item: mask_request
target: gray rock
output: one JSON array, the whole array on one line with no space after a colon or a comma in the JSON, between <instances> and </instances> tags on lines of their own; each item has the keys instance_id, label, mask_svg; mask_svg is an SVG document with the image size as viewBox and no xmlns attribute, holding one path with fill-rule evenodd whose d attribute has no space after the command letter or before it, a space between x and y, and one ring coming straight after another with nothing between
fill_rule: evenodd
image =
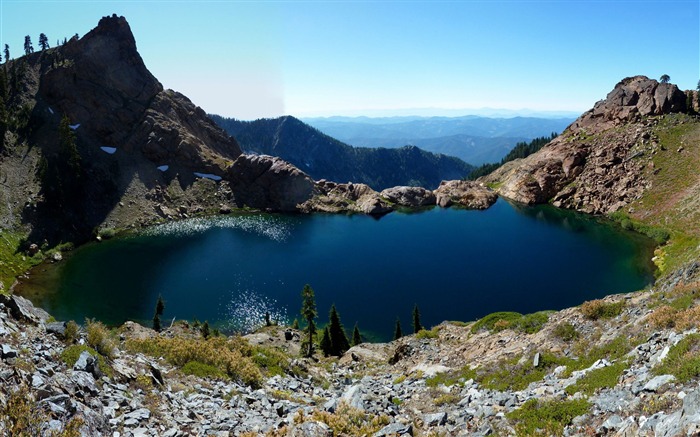
<instances>
[{"instance_id":1,"label":"gray rock","mask_svg":"<svg viewBox=\"0 0 700 437\"><path fill-rule=\"evenodd\" d=\"M89 368L92 368L95 362L95 358L87 351L83 351L78 358L73 367L74 370L82 371L86 372L90 372Z\"/></svg>"},{"instance_id":2,"label":"gray rock","mask_svg":"<svg viewBox=\"0 0 700 437\"><path fill-rule=\"evenodd\" d=\"M49 315L44 309L37 308L27 299L17 295L12 295L8 296L0 294L0 302L6 305L10 310L11 316L17 320L24 320L37 325L44 322L51 317Z\"/></svg>"},{"instance_id":3,"label":"gray rock","mask_svg":"<svg viewBox=\"0 0 700 437\"><path fill-rule=\"evenodd\" d=\"M9 345L7 344L3 344L1 348L1 355L2 359L13 358L17 357L17 351Z\"/></svg>"},{"instance_id":4,"label":"gray rock","mask_svg":"<svg viewBox=\"0 0 700 437\"><path fill-rule=\"evenodd\" d=\"M86 372L80 371L76 371L71 375L71 379L81 390L89 392L93 396L98 394L99 392L92 374Z\"/></svg>"},{"instance_id":5,"label":"gray rock","mask_svg":"<svg viewBox=\"0 0 700 437\"><path fill-rule=\"evenodd\" d=\"M335 399L331 399L324 403L323 408L324 410L328 412L333 413L337 410L338 400L334 398Z\"/></svg>"},{"instance_id":6,"label":"gray rock","mask_svg":"<svg viewBox=\"0 0 700 437\"><path fill-rule=\"evenodd\" d=\"M292 437L332 437L333 434L332 431L326 424L318 422L306 422L294 427L291 434Z\"/></svg>"},{"instance_id":7,"label":"gray rock","mask_svg":"<svg viewBox=\"0 0 700 437\"><path fill-rule=\"evenodd\" d=\"M447 412L438 412L440 413L428 414L423 416L423 421L425 425L430 427L435 426L440 426L444 425L447 421Z\"/></svg>"},{"instance_id":8,"label":"gray rock","mask_svg":"<svg viewBox=\"0 0 700 437\"><path fill-rule=\"evenodd\" d=\"M387 437L394 436L413 435L412 425L395 422L388 425L376 432L372 437Z\"/></svg>"},{"instance_id":9,"label":"gray rock","mask_svg":"<svg viewBox=\"0 0 700 437\"><path fill-rule=\"evenodd\" d=\"M539 352L538 352L534 355L533 362L533 367L538 367L540 363L540 360L541 356Z\"/></svg>"},{"instance_id":10,"label":"gray rock","mask_svg":"<svg viewBox=\"0 0 700 437\"><path fill-rule=\"evenodd\" d=\"M383 190L380 195L392 202L402 206L411 207L419 207L435 205L436 201L436 197L434 193L422 187L398 186Z\"/></svg>"},{"instance_id":11,"label":"gray rock","mask_svg":"<svg viewBox=\"0 0 700 437\"><path fill-rule=\"evenodd\" d=\"M655 377L645 384L643 388L644 391L655 392L665 385L671 382L675 381L676 378L672 375L660 375Z\"/></svg>"},{"instance_id":12,"label":"gray rock","mask_svg":"<svg viewBox=\"0 0 700 437\"><path fill-rule=\"evenodd\" d=\"M618 415L612 415L605 420L598 430L598 433L603 434L620 429L624 422L622 418Z\"/></svg>"},{"instance_id":13,"label":"gray rock","mask_svg":"<svg viewBox=\"0 0 700 437\"><path fill-rule=\"evenodd\" d=\"M363 403L362 385L357 384L348 388L342 395L341 400L345 402L350 406L357 409L361 410L365 410Z\"/></svg>"},{"instance_id":14,"label":"gray rock","mask_svg":"<svg viewBox=\"0 0 700 437\"><path fill-rule=\"evenodd\" d=\"M52 333L59 337L61 339L65 337L66 322L52 322L46 324L46 329L47 333Z\"/></svg>"}]
</instances>

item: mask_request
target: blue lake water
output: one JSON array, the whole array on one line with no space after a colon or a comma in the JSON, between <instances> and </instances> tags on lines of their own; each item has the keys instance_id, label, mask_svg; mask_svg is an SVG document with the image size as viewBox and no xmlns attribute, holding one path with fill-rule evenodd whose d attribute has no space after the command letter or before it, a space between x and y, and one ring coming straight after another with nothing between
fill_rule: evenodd
<instances>
[{"instance_id":1,"label":"blue lake water","mask_svg":"<svg viewBox=\"0 0 700 437\"><path fill-rule=\"evenodd\" d=\"M205 320L224 329L247 327L261 322L266 311L289 322L299 316L303 284L309 283L315 291L320 323L326 323L329 308L334 302L348 332L356 322L365 336L386 340L392 335L396 317L400 318L404 332L410 332L411 312L415 303L420 307L423 324L429 327L445 320L471 321L495 311L517 311L523 313L569 307L604 295L641 289L653 280L651 259L653 244L647 239L595 218L545 206L524 208L499 200L492 208L482 211L437 208L413 214L392 213L379 219L361 215L250 215L188 220L155 227L142 234L83 246L42 281L40 271L19 290L60 320L94 318L116 325L128 319L149 322L159 293L167 303L162 323L168 323L172 318Z\"/></svg>"}]
</instances>

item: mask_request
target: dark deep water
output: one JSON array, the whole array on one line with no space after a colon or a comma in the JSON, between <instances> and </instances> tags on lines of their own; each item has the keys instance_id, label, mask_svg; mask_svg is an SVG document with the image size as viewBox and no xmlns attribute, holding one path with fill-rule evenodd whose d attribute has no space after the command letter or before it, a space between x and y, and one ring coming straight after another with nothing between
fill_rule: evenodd
<instances>
[{"instance_id":1,"label":"dark deep water","mask_svg":"<svg viewBox=\"0 0 700 437\"><path fill-rule=\"evenodd\" d=\"M290 323L300 313L300 292L307 282L315 289L320 323L326 323L329 308L334 302L349 333L357 321L362 332L376 339L390 339L398 315L405 333L411 331L411 310L418 303L424 325L430 327L444 320L472 321L494 311L517 311L523 313L568 307L608 294L642 289L653 279L651 262L653 246L647 239L597 219L549 207L521 207L500 200L486 212L438 208L414 214L393 213L379 219L358 215L254 215L192 220L155 227L144 234L84 246L56 268L36 273L18 289L59 320L94 318L114 325L129 319L150 323L158 294L167 301L163 321L166 326L172 318L205 320L224 329L260 323L266 310Z\"/></svg>"}]
</instances>

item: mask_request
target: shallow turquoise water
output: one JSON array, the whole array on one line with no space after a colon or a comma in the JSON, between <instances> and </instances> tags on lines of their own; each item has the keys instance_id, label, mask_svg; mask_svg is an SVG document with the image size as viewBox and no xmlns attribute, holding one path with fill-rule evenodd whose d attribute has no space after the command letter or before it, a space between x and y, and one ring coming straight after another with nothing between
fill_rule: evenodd
<instances>
[{"instance_id":1,"label":"shallow turquoise water","mask_svg":"<svg viewBox=\"0 0 700 437\"><path fill-rule=\"evenodd\" d=\"M518 207L501 200L486 212L438 208L415 214L393 213L379 219L358 215L254 215L184 221L153 228L144 234L80 247L56 272L58 277L40 291L30 281L23 290L59 320L93 318L116 324L128 319L150 321L158 294L166 300L164 324L173 318L206 320L225 329L247 327L259 323L267 310L275 317L290 321L299 316L300 292L307 282L315 289L320 323L325 323L330 305L335 303L348 332L357 321L362 332L376 339L388 339L399 316L405 333L410 331L412 306L418 303L424 325L429 327L444 320L470 321L495 311L517 311L523 313L568 307L608 294L641 289L652 280L651 241L596 219L549 207Z\"/></svg>"}]
</instances>

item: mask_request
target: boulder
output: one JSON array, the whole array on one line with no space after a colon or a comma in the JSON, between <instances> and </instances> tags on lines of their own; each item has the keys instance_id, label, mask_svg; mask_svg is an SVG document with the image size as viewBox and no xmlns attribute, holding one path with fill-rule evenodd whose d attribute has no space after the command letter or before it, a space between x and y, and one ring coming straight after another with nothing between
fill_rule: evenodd
<instances>
[{"instance_id":1,"label":"boulder","mask_svg":"<svg viewBox=\"0 0 700 437\"><path fill-rule=\"evenodd\" d=\"M37 325L43 323L51 317L45 310L36 307L26 298L16 295L4 295L0 294L0 302L7 306L10 310L10 314L17 320L24 320Z\"/></svg>"},{"instance_id":2,"label":"boulder","mask_svg":"<svg viewBox=\"0 0 700 437\"><path fill-rule=\"evenodd\" d=\"M421 187L397 186L398 187L387 188L380 193L380 196L398 205L408 207L414 208L418 207L431 206L436 204L436 195L431 191Z\"/></svg>"},{"instance_id":3,"label":"boulder","mask_svg":"<svg viewBox=\"0 0 700 437\"><path fill-rule=\"evenodd\" d=\"M297 168L279 158L263 155L240 155L226 171L226 177L230 181L235 201L239 207L247 206L258 209L287 212L298 211L299 205L311 199L314 192L314 181L307 175Z\"/></svg>"},{"instance_id":4,"label":"boulder","mask_svg":"<svg viewBox=\"0 0 700 437\"><path fill-rule=\"evenodd\" d=\"M456 205L472 209L487 209L496 202L498 196L495 192L479 183L472 181L452 180L454 181L443 181L440 185L434 192L438 206L445 207Z\"/></svg>"},{"instance_id":5,"label":"boulder","mask_svg":"<svg viewBox=\"0 0 700 437\"><path fill-rule=\"evenodd\" d=\"M366 184L356 184L351 182L344 184L320 180L316 184L314 197L301 205L301 210L307 212L326 212L331 213L354 212L372 215L382 215L391 212L393 208L381 195Z\"/></svg>"}]
</instances>

